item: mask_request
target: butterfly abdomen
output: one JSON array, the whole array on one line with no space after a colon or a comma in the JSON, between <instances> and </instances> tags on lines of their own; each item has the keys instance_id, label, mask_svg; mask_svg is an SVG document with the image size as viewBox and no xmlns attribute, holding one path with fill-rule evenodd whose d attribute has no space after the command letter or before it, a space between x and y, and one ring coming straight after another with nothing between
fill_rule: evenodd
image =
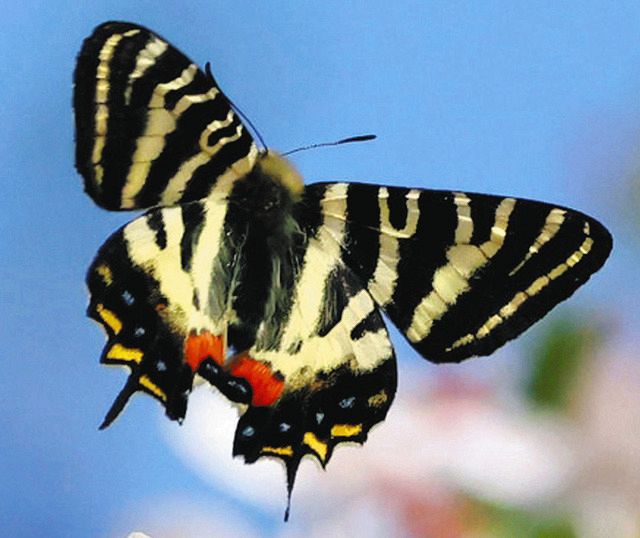
<instances>
[{"instance_id":1,"label":"butterfly abdomen","mask_svg":"<svg viewBox=\"0 0 640 538\"><path fill-rule=\"evenodd\" d=\"M260 157L252 172L235 184L228 198L229 208L225 226L236 238L238 257L238 272L233 294L233 311L238 320L230 326L230 344L241 350L249 347L256 341L261 320L275 318L286 320L307 239L293 215L293 209L301 194L302 184L300 177L292 166L283 158L272 152L267 152ZM266 331L261 334L261 347L270 348L278 344L279 331Z\"/></svg>"}]
</instances>

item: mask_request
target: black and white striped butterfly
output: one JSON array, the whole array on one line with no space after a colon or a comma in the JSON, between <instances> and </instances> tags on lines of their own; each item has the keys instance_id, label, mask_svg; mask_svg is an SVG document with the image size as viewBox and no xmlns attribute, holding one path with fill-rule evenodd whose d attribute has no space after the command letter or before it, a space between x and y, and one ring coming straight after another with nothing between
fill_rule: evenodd
<instances>
[{"instance_id":1,"label":"black and white striped butterfly","mask_svg":"<svg viewBox=\"0 0 640 538\"><path fill-rule=\"evenodd\" d=\"M136 391L146 392L161 402L169 419L183 420L196 374L217 388L242 409L232 451L250 463L265 455L280 458L287 467L289 496L301 457L310 454L325 466L338 442L364 442L371 427L385 418L397 388L394 352L380 313L384 311L422 357L438 363L457 362L475 355L486 355L516 336L566 298L602 266L612 247L611 236L599 222L572 209L507 197L351 183L319 183L305 186L292 165L275 151L258 149L212 77L153 32L132 23L110 22L99 26L83 44L75 71L76 165L94 202L109 210L151 209L116 232L101 248L88 272L89 314L104 326L109 337L100 361L130 367L130 376L101 425L109 426Z\"/></svg>"}]
</instances>

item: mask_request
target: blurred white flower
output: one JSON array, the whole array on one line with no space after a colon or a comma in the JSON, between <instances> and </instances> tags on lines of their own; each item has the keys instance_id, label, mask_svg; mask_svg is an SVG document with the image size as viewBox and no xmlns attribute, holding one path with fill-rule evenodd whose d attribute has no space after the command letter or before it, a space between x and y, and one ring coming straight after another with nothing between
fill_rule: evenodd
<instances>
[{"instance_id":1,"label":"blurred white flower","mask_svg":"<svg viewBox=\"0 0 640 538\"><path fill-rule=\"evenodd\" d=\"M450 491L461 490L494 501L520 505L534 505L557 496L575 471L569 429L548 417L529 414L523 409L503 408L487 389L478 390L478 385L460 384L452 378L439 377L434 390L424 392L417 389L400 391L386 421L372 430L365 447L338 446L325 473L308 458L301 464L292 501L291 524L285 528L285 534L300 532L297 522L304 521L305 532L311 532L310 536L335 535L334 523L341 529L356 531L365 522L385 536L390 528L398 529L397 505L384 493L394 489L402 492L435 490ZM285 479L283 466L270 460L247 466L230 455L238 414L223 397L203 388L192 394L187 420L182 428L166 428L171 443L185 460L199 475L236 495L280 516L285 506Z\"/></svg>"},{"instance_id":2,"label":"blurred white flower","mask_svg":"<svg viewBox=\"0 0 640 538\"><path fill-rule=\"evenodd\" d=\"M114 538L127 535L121 529L139 529L129 534L127 538L209 538L213 535L217 538L250 538L260 536L259 531L246 522L242 513L227 503L222 502L213 506L209 506L199 501L179 495L167 495L160 498L156 497L148 498L137 502L125 510L111 534Z\"/></svg>"},{"instance_id":3,"label":"blurred white flower","mask_svg":"<svg viewBox=\"0 0 640 538\"><path fill-rule=\"evenodd\" d=\"M640 534L640 365L634 349L609 349L597 354L576 393L576 399L572 410L579 435L578 446L582 470L568 491L568 501L574 508L581 536L588 538L602 538L612 536L624 538L637 538Z\"/></svg>"},{"instance_id":4,"label":"blurred white flower","mask_svg":"<svg viewBox=\"0 0 640 538\"><path fill-rule=\"evenodd\" d=\"M635 359L626 359L609 352L593 360L591 370L584 375L568 414L540 413L525 406L517 397L507 400L497 397L500 387L492 388L492 379L479 380L467 375L452 375L447 368L431 377L428 384L408 383L399 392L385 422L373 429L364 448L342 445L337 447L325 473L308 458L301 464L293 494L290 524L280 527L281 536L422 536L456 537L481 534L481 530L467 528L474 517L465 498L467 494L508 507L543 513L572 513L578 534L590 538L610 536L633 537L640 535L640 389L640 366ZM171 443L196 473L219 487L280 519L286 503L285 472L280 462L260 461L250 466L230 457L238 413L224 397L202 387L191 396L188 418L181 429L164 425Z\"/></svg>"},{"instance_id":5,"label":"blurred white flower","mask_svg":"<svg viewBox=\"0 0 640 538\"><path fill-rule=\"evenodd\" d=\"M365 499L371 499L379 520L397 519L393 514L402 508L393 499L398 495L434 504L439 496L445 498L455 491L461 491L492 501L514 506L534 506L557 499L576 472L571 431L566 425L555 423L552 417L526 413L524 409L502 408L498 402L472 386L441 387L428 395L401 393L384 424L374 429L364 450L338 447L324 477L313 469L302 469L300 488L294 493L292 521L296 521L295 513L305 514L300 519L320 520L341 515L343 524L349 517L350 506L361 506Z\"/></svg>"},{"instance_id":6,"label":"blurred white flower","mask_svg":"<svg viewBox=\"0 0 640 538\"><path fill-rule=\"evenodd\" d=\"M284 512L286 497L286 477L284 466L278 461L262 459L251 465L247 465L239 458L232 458L232 449L235 430L239 415L237 409L221 394L215 392L207 386L202 385L190 395L188 413L186 419L181 427L162 419L162 427L170 443L190 468L203 479L248 502L264 510Z\"/></svg>"}]
</instances>

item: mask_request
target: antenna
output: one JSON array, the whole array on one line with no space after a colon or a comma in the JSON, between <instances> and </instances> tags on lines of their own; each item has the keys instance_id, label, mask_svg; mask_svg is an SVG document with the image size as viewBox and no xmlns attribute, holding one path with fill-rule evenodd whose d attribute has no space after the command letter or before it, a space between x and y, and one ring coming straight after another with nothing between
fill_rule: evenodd
<instances>
[{"instance_id":1,"label":"antenna","mask_svg":"<svg viewBox=\"0 0 640 538\"><path fill-rule=\"evenodd\" d=\"M348 143L369 141L376 139L376 135L372 134L368 134L364 135L359 135L339 140L339 141L319 143L305 146L294 149L284 153L281 155L285 156L301 151L322 147L334 146Z\"/></svg>"},{"instance_id":2,"label":"antenna","mask_svg":"<svg viewBox=\"0 0 640 538\"><path fill-rule=\"evenodd\" d=\"M242 111L228 96L224 95L227 100L234 111L248 124L252 131L256 136L261 144L264 150L266 150L267 146L259 131L251 121ZM211 70L210 62L206 62L205 67L205 72L215 86L218 86L217 82L216 82Z\"/></svg>"}]
</instances>

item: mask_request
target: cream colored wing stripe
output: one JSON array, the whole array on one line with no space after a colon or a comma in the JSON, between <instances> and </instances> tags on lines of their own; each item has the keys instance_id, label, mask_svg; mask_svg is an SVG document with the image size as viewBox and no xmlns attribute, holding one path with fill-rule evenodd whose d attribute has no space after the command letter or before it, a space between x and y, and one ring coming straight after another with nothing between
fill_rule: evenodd
<instances>
[{"instance_id":1,"label":"cream colored wing stripe","mask_svg":"<svg viewBox=\"0 0 640 538\"><path fill-rule=\"evenodd\" d=\"M145 132L136 141L136 147L125 185L122 191L122 208L135 208L135 197L143 187L147 178L153 161L157 159L165 148L167 135L176 130L177 120L181 113L188 108L189 100L183 103L181 112L177 112L178 106L171 110L166 109L165 97L168 92L180 89L191 83L198 69L195 65L191 64L177 77L169 82L158 84L155 88L150 101ZM179 103L188 96L184 96Z\"/></svg>"},{"instance_id":2,"label":"cream colored wing stripe","mask_svg":"<svg viewBox=\"0 0 640 538\"><path fill-rule=\"evenodd\" d=\"M104 171L101 162L107 134L107 126L109 115L108 99L110 86L109 80L110 76L110 63L117 45L123 38L124 34L114 34L106 40L98 55L99 63L96 72L95 107L95 125L94 142L92 154L92 161L95 167L95 181L99 187L103 181ZM126 33L133 36L138 32L133 30Z\"/></svg>"},{"instance_id":3,"label":"cream colored wing stripe","mask_svg":"<svg viewBox=\"0 0 640 538\"><path fill-rule=\"evenodd\" d=\"M347 184L338 183L330 186L325 193L325 200L336 196L336 201L332 205L333 211L343 215L343 219L333 218L324 218L324 223L319 229L317 236L310 240L305 254L301 273L295 289L295 296L291 310L289 321L283 335L280 348L287 349L293 344L310 336L310 332L316 327L322 308L322 295L318 290L322 290L323 286L336 263L340 258L340 247L345 228L344 217L346 213L346 200Z\"/></svg>"},{"instance_id":4,"label":"cream colored wing stripe","mask_svg":"<svg viewBox=\"0 0 640 538\"><path fill-rule=\"evenodd\" d=\"M202 231L195 246L190 271L186 271L181 264L181 244L185 231L181 207L159 209L166 237L166 247L160 248L156 241L156 232L150 228L147 218L141 217L128 224L123 232L131 262L142 268L159 283L160 292L167 298L172 317L182 320L184 328L213 330L219 319L213 319L208 308L211 288L212 267L220 248L226 208L227 204L223 200L206 202L190 202L196 204L205 203L205 214ZM199 309L195 308L193 304L194 290L203 299Z\"/></svg>"},{"instance_id":5,"label":"cream colored wing stripe","mask_svg":"<svg viewBox=\"0 0 640 538\"><path fill-rule=\"evenodd\" d=\"M191 267L191 276L195 290L201 299L201 309L206 317L218 320L224 315L227 301L224 295L225 285L213 281L215 273L215 264L219 258L224 234L224 225L229 205L223 197L210 198L205 203L206 214L203 228L194 251ZM211 292L216 289L216 293Z\"/></svg>"},{"instance_id":6,"label":"cream colored wing stripe","mask_svg":"<svg viewBox=\"0 0 640 538\"><path fill-rule=\"evenodd\" d=\"M487 337L494 329L512 316L527 300L541 292L545 288L553 281L565 273L581 261L584 257L590 253L593 245L593 240L589 235L589 224L585 223L583 230L586 237L575 251L561 263L556 266L545 275L540 276L529 285L524 291L516 293L511 300L499 309L498 313L493 315L473 334L468 334L455 341L447 350L452 350L461 346L467 345L477 339L481 339Z\"/></svg>"},{"instance_id":7,"label":"cream colored wing stripe","mask_svg":"<svg viewBox=\"0 0 640 538\"><path fill-rule=\"evenodd\" d=\"M219 139L213 146L207 146L207 137L216 130L231 125L235 118L232 112L230 111L226 120L222 121L215 121L208 125L200 137L200 143L201 151L183 163L180 167L177 172L169 181L161 199L161 204L167 204L170 200L180 196L185 189L194 172L201 166L209 162L214 155L219 152L224 145L237 140L243 135L243 126L239 123L233 135Z\"/></svg>"},{"instance_id":8,"label":"cream colored wing stripe","mask_svg":"<svg viewBox=\"0 0 640 538\"><path fill-rule=\"evenodd\" d=\"M459 296L469 290L469 278L495 255L503 245L510 216L517 202L512 198L504 198L496 209L494 221L489 240L477 246L469 244L456 244L447 248L447 257L448 263L438 268L433 277L432 289L422 300L414 310L411 323L406 333L411 342L419 342L428 336L434 323L454 304ZM473 230L469 210L469 198L457 192L454 198L457 207L458 219L456 238L469 242Z\"/></svg>"},{"instance_id":9,"label":"cream colored wing stripe","mask_svg":"<svg viewBox=\"0 0 640 538\"><path fill-rule=\"evenodd\" d=\"M413 236L416 231L420 214L418 206L419 191L412 189L406 194L407 216L405 226L401 229L396 229L391 223L388 199L389 195L387 187L381 187L378 194L378 199L380 211L380 230L384 232L380 235L380 243L377 264L373 276L369 281L368 288L378 304L384 307L392 300L398 276L397 268L399 260L399 238L405 239Z\"/></svg>"},{"instance_id":10,"label":"cream colored wing stripe","mask_svg":"<svg viewBox=\"0 0 640 538\"><path fill-rule=\"evenodd\" d=\"M163 54L168 48L168 44L157 37L152 37L138 54L136 58L136 63L134 69L130 74L128 78L128 83L125 92L125 104L129 105L131 101L132 88L135 81L143 77L146 71L156 63L157 58ZM133 30L132 36L140 32L137 30Z\"/></svg>"},{"instance_id":11,"label":"cream colored wing stripe","mask_svg":"<svg viewBox=\"0 0 640 538\"><path fill-rule=\"evenodd\" d=\"M76 167L83 176L87 193L101 206L110 210L145 208L161 205L166 206L203 199L213 192L229 191L232 183L250 172L256 161L257 149L250 135L211 76L201 70L183 54L151 31L128 23L108 22L98 27L84 42L78 57L74 78L74 106L76 130Z\"/></svg>"},{"instance_id":12,"label":"cream colored wing stripe","mask_svg":"<svg viewBox=\"0 0 640 538\"><path fill-rule=\"evenodd\" d=\"M553 208L548 215L541 231L530 247L528 252L522 262L515 267L508 275L512 276L520 270L531 257L539 251L541 247L552 239L560 229L565 218L566 210L558 208Z\"/></svg>"}]
</instances>

